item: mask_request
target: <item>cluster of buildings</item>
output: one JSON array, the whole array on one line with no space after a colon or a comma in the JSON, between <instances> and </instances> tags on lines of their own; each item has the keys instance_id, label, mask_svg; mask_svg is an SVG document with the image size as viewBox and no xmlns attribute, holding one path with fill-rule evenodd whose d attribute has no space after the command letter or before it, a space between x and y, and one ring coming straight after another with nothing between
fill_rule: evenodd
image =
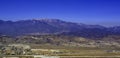
<instances>
[{"instance_id":1,"label":"cluster of buildings","mask_svg":"<svg viewBox=\"0 0 120 58\"><path fill-rule=\"evenodd\" d=\"M1 46L0 49L0 54L3 55L28 55L32 54L32 52L29 45L19 44L10 44L6 46Z\"/></svg>"}]
</instances>

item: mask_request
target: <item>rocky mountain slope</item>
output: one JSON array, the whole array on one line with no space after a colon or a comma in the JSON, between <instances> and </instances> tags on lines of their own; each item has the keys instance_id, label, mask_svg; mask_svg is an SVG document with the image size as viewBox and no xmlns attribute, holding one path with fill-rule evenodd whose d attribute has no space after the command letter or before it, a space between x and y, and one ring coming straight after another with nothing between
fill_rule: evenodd
<instances>
[{"instance_id":1,"label":"rocky mountain slope","mask_svg":"<svg viewBox=\"0 0 120 58\"><path fill-rule=\"evenodd\" d=\"M79 36L87 38L100 38L105 37L109 35L120 35L120 26L114 27L105 27L98 25L91 25L81 24L70 22L63 21L56 19L41 19L37 20L35 19L31 19L33 20L28 20L12 21L6 21L0 20L0 35L16 36L24 35L28 35L32 34L36 35L47 34L55 34L68 35L75 36Z\"/></svg>"}]
</instances>

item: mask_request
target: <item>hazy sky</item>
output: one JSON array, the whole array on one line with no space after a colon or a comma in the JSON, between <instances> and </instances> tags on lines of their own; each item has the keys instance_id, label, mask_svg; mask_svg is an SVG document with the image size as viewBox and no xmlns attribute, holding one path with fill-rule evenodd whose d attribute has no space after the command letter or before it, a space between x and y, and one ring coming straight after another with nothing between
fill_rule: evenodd
<instances>
[{"instance_id":1,"label":"hazy sky","mask_svg":"<svg viewBox=\"0 0 120 58\"><path fill-rule=\"evenodd\" d=\"M91 24L98 24L108 26L120 25L120 0L0 0L0 19L5 20L19 20L35 18L55 18L60 19L66 21L71 21L80 23Z\"/></svg>"}]
</instances>

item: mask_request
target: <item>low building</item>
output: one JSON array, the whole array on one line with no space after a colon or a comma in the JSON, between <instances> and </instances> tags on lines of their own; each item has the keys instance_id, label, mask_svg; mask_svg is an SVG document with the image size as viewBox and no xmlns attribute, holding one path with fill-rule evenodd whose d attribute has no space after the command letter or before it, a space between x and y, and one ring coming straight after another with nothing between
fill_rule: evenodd
<instances>
[{"instance_id":1,"label":"low building","mask_svg":"<svg viewBox=\"0 0 120 58\"><path fill-rule=\"evenodd\" d=\"M35 55L34 58L61 58L58 56L49 56L39 55Z\"/></svg>"}]
</instances>

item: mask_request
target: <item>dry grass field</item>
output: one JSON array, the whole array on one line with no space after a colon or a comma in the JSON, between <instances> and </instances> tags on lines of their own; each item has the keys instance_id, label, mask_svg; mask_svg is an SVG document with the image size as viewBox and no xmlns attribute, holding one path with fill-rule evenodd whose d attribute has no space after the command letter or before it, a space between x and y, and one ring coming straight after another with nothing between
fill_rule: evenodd
<instances>
[{"instance_id":1,"label":"dry grass field","mask_svg":"<svg viewBox=\"0 0 120 58\"><path fill-rule=\"evenodd\" d=\"M51 55L65 56L120 56L120 52L118 51L113 51L115 50L119 50L119 48L113 48L115 49L111 48L98 48L84 47L72 47L60 46L56 46L52 45L54 46L46 45L42 46L44 45L34 45L34 47L36 47L38 49L42 49L55 50L59 50L59 53L53 53L49 51L47 52L48 51L43 52L45 51L41 52L42 51L36 51L42 54Z\"/></svg>"}]
</instances>

